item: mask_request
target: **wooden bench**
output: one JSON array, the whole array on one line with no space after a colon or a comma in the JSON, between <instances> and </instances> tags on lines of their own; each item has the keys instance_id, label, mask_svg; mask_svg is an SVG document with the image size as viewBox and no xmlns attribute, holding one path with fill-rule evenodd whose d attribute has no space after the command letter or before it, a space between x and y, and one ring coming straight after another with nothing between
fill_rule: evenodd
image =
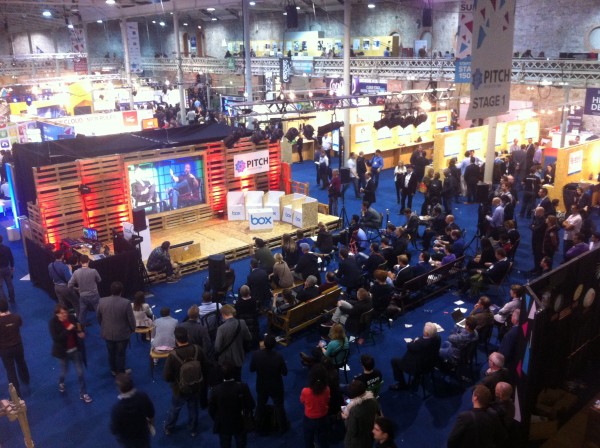
<instances>
[{"instance_id":1,"label":"wooden bench","mask_svg":"<svg viewBox=\"0 0 600 448\"><path fill-rule=\"evenodd\" d=\"M292 335L320 321L323 315L333 313L343 289L336 287L325 292L321 295L309 301L296 306L290 309L284 314L277 314L269 311L268 316L269 328L277 328L284 332L284 339L278 342L286 347L291 340Z\"/></svg>"},{"instance_id":2,"label":"wooden bench","mask_svg":"<svg viewBox=\"0 0 600 448\"><path fill-rule=\"evenodd\" d=\"M281 287L273 289L272 292L273 295L281 294L282 293L284 289L294 289L304 284L304 281L296 278L294 278L294 281L293 286L292 286L288 288L281 288Z\"/></svg>"},{"instance_id":3,"label":"wooden bench","mask_svg":"<svg viewBox=\"0 0 600 448\"><path fill-rule=\"evenodd\" d=\"M169 250L171 261L178 264L180 268L180 274L182 275L195 272L198 270L196 265L199 264L201 253L200 243L192 243L194 244L174 248ZM150 281L153 284L166 281L166 275L164 272L160 272L147 270Z\"/></svg>"},{"instance_id":4,"label":"wooden bench","mask_svg":"<svg viewBox=\"0 0 600 448\"><path fill-rule=\"evenodd\" d=\"M449 288L452 284L452 281L462 272L465 259L466 257L462 256L453 261L438 267L426 273L413 278L403 284L399 295L401 303L401 307L403 311L409 307L413 307L419 304L425 300L438 294Z\"/></svg>"}]
</instances>

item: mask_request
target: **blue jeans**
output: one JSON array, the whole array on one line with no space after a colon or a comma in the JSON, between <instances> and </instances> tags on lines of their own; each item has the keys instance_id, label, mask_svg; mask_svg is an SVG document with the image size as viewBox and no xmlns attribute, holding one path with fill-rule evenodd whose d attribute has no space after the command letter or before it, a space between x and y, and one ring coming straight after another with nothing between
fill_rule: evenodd
<instances>
[{"instance_id":1,"label":"blue jeans","mask_svg":"<svg viewBox=\"0 0 600 448\"><path fill-rule=\"evenodd\" d=\"M93 295L81 295L79 299L79 310L80 314L78 315L78 319L81 324L85 326L87 322L87 311L95 311L96 313L100 298L98 294Z\"/></svg>"},{"instance_id":2,"label":"blue jeans","mask_svg":"<svg viewBox=\"0 0 600 448\"><path fill-rule=\"evenodd\" d=\"M177 210L179 203L179 198L180 194L189 193L190 189L187 179L186 179L179 182L175 185L171 191L172 203L172 208Z\"/></svg>"},{"instance_id":3,"label":"blue jeans","mask_svg":"<svg viewBox=\"0 0 600 448\"><path fill-rule=\"evenodd\" d=\"M179 414L183 406L187 404L188 416L188 426L192 432L197 432L199 409L199 397L196 395L184 395L176 396L174 393L172 397L171 407L168 412L166 421L164 426L166 430L173 430L177 422Z\"/></svg>"},{"instance_id":4,"label":"blue jeans","mask_svg":"<svg viewBox=\"0 0 600 448\"><path fill-rule=\"evenodd\" d=\"M126 351L129 340L125 339L127 340L115 341L106 340L106 343L108 352L109 364L111 372L121 373L125 373Z\"/></svg>"},{"instance_id":5,"label":"blue jeans","mask_svg":"<svg viewBox=\"0 0 600 448\"><path fill-rule=\"evenodd\" d=\"M15 295L13 283L12 281L13 277L13 273L10 267L5 267L0 269L0 299L6 299L6 294L5 296L4 290L3 283L6 283L6 287L8 292L8 297L10 301L15 301Z\"/></svg>"},{"instance_id":6,"label":"blue jeans","mask_svg":"<svg viewBox=\"0 0 600 448\"><path fill-rule=\"evenodd\" d=\"M59 383L64 383L66 374L68 369L68 364L70 360L75 368L77 373L80 389L80 395L86 394L86 382L85 384L83 365L82 361L81 354L78 350L74 350L74 351L66 353L66 358L60 359L61 367L61 373L59 379Z\"/></svg>"},{"instance_id":7,"label":"blue jeans","mask_svg":"<svg viewBox=\"0 0 600 448\"><path fill-rule=\"evenodd\" d=\"M314 419L304 416L304 424L303 424L305 448L314 448L315 437L319 448L329 448L328 433L328 417L326 416Z\"/></svg>"}]
</instances>

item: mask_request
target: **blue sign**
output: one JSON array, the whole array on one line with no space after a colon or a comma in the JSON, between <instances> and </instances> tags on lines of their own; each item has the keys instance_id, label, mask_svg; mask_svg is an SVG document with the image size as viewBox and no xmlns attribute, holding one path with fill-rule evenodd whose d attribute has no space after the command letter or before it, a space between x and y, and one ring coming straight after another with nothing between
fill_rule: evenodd
<instances>
[{"instance_id":1,"label":"blue sign","mask_svg":"<svg viewBox=\"0 0 600 448\"><path fill-rule=\"evenodd\" d=\"M593 115L600 116L600 88L586 88L586 96L584 110L584 115Z\"/></svg>"},{"instance_id":2,"label":"blue sign","mask_svg":"<svg viewBox=\"0 0 600 448\"><path fill-rule=\"evenodd\" d=\"M468 57L463 59L455 61L455 83L471 83L471 59L472 58Z\"/></svg>"}]
</instances>

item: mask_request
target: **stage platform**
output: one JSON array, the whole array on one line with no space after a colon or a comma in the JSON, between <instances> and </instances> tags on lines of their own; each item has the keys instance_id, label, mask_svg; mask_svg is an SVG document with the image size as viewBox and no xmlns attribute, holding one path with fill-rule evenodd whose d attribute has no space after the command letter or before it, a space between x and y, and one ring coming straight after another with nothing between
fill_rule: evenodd
<instances>
[{"instance_id":1,"label":"stage platform","mask_svg":"<svg viewBox=\"0 0 600 448\"><path fill-rule=\"evenodd\" d=\"M166 230L156 230L151 232L152 246L153 248L168 240L173 245L194 241L192 246L172 250L171 258L181 264L183 274L199 271L207 268L209 255L224 253L227 261L232 261L249 256L254 243L253 238L258 237L264 240L271 249L281 246L282 235L289 233L295 233L299 228L283 222L275 222L273 230L267 231L250 231L248 221L231 221L220 219L212 219L203 222L179 226ZM324 223L328 229L333 230L338 228L340 221L338 217L319 213L318 221ZM316 226L302 228L306 236L315 235L317 230ZM160 281L163 276L150 274L153 281ZM196 245L200 244L199 253Z\"/></svg>"}]
</instances>

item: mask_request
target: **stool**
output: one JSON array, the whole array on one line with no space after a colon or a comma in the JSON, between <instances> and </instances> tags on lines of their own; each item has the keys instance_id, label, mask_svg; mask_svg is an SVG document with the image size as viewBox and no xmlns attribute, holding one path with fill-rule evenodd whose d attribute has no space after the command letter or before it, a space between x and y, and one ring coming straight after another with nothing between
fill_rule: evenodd
<instances>
[{"instance_id":1,"label":"stool","mask_svg":"<svg viewBox=\"0 0 600 448\"><path fill-rule=\"evenodd\" d=\"M158 352L151 348L150 353L150 366L151 376L154 380L153 371L154 373L154 360L165 359L167 358L170 352Z\"/></svg>"},{"instance_id":2,"label":"stool","mask_svg":"<svg viewBox=\"0 0 600 448\"><path fill-rule=\"evenodd\" d=\"M136 327L135 331L136 335L136 337L139 341L139 336L137 335L144 335L143 337L148 341L150 340L149 337L154 328L153 326L148 326L150 327Z\"/></svg>"}]
</instances>

